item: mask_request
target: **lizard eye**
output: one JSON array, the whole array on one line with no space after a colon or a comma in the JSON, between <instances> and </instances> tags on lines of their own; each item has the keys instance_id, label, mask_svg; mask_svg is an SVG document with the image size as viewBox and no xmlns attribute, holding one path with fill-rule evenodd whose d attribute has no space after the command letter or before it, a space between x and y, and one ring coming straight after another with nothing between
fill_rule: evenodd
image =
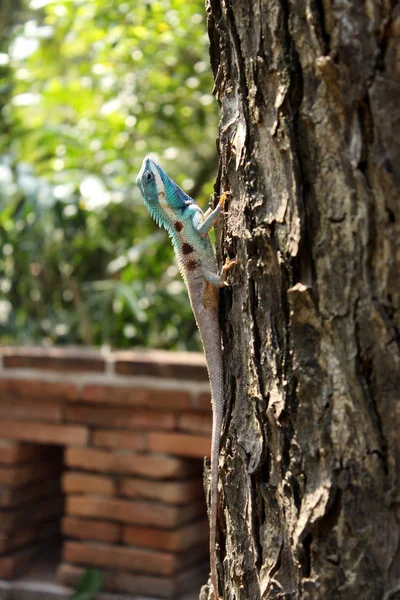
<instances>
[{"instance_id":1,"label":"lizard eye","mask_svg":"<svg viewBox=\"0 0 400 600\"><path fill-rule=\"evenodd\" d=\"M153 179L153 175L152 172L148 171L147 170L144 174L144 179L148 182L152 180Z\"/></svg>"}]
</instances>

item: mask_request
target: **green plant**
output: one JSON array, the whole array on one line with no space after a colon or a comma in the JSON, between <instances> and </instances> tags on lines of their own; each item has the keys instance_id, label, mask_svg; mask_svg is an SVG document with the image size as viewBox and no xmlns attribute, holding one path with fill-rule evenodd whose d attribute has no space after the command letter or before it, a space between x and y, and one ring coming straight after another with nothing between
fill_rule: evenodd
<instances>
[{"instance_id":1,"label":"green plant","mask_svg":"<svg viewBox=\"0 0 400 600\"><path fill-rule=\"evenodd\" d=\"M103 583L102 576L99 570L94 568L86 569L79 582L75 593L71 596L71 600L91 600L95 598L97 594L101 591Z\"/></svg>"},{"instance_id":2,"label":"green plant","mask_svg":"<svg viewBox=\"0 0 400 600\"><path fill-rule=\"evenodd\" d=\"M174 179L205 205L211 191L215 168L216 107L211 95L212 79L209 66L203 2L176 0L116 3L111 0L32 0L26 8L26 21L15 28L8 52L8 82L12 82L12 91L2 111L3 119L0 131L0 274L0 327L2 343L21 342L108 344L120 347L139 345L198 348L198 339L185 292L173 260L169 242L156 229L147 214L134 181L144 155L149 152L157 156Z\"/></svg>"}]
</instances>

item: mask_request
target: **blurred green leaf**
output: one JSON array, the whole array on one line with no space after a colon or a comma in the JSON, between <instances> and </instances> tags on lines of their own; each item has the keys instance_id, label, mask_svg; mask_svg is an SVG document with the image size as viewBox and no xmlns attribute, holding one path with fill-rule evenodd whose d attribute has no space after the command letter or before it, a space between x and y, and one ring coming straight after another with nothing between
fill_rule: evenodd
<instances>
[{"instance_id":1,"label":"blurred green leaf","mask_svg":"<svg viewBox=\"0 0 400 600\"><path fill-rule=\"evenodd\" d=\"M0 342L19 342L107 344L123 348L133 345L199 349L199 340L185 290L176 267L170 241L151 221L134 181L146 153L156 155L172 178L205 207L211 190L217 167L215 144L218 111L211 94L212 84L203 0L161 0L145 3L128 0L118 4L111 0L31 0L23 5L22 20L9 30L9 46L0 46L5 66L0 66L0 87L6 83L7 90L0 97L0 285Z\"/></svg>"},{"instance_id":2,"label":"blurred green leaf","mask_svg":"<svg viewBox=\"0 0 400 600\"><path fill-rule=\"evenodd\" d=\"M71 596L71 600L90 600L94 599L97 593L101 591L102 585L102 576L98 569L91 568L86 569L79 582L75 593Z\"/></svg>"}]
</instances>

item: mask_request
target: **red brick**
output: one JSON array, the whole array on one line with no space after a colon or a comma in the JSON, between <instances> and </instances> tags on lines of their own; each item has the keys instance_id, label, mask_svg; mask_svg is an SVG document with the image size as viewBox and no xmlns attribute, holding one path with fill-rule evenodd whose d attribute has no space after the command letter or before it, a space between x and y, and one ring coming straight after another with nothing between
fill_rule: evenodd
<instances>
[{"instance_id":1,"label":"red brick","mask_svg":"<svg viewBox=\"0 0 400 600\"><path fill-rule=\"evenodd\" d=\"M176 569L175 564L175 558L172 554L157 552L148 549L130 548L120 546L96 543L85 543L72 541L68 541L64 543L63 552L63 560L73 564L113 568L120 570L127 570L170 575L174 574Z\"/></svg>"},{"instance_id":2,"label":"red brick","mask_svg":"<svg viewBox=\"0 0 400 600\"><path fill-rule=\"evenodd\" d=\"M63 498L55 496L56 497L47 498L33 504L29 507L28 511L25 505L22 509L11 511L0 511L0 530L4 532L8 532L14 529L21 528L27 525L29 526L41 522L50 520L62 513L63 505Z\"/></svg>"},{"instance_id":3,"label":"red brick","mask_svg":"<svg viewBox=\"0 0 400 600\"><path fill-rule=\"evenodd\" d=\"M136 595L170 599L176 597L174 593L174 580L170 577L160 577L148 575L106 570L102 568L102 581L104 590L127 593L136 597ZM62 563L58 566L56 579L58 583L76 589L81 579L85 572L85 568L65 563Z\"/></svg>"},{"instance_id":4,"label":"red brick","mask_svg":"<svg viewBox=\"0 0 400 600\"><path fill-rule=\"evenodd\" d=\"M208 390L207 392L202 393L198 396L196 404L196 410L207 410L212 413L211 394Z\"/></svg>"},{"instance_id":5,"label":"red brick","mask_svg":"<svg viewBox=\"0 0 400 600\"><path fill-rule=\"evenodd\" d=\"M86 445L88 440L88 428L81 426L66 425L45 423L37 423L25 421L22 425L19 421L3 420L0 420L0 437L11 439L29 441L47 444L54 444L79 446Z\"/></svg>"},{"instance_id":6,"label":"red brick","mask_svg":"<svg viewBox=\"0 0 400 600\"><path fill-rule=\"evenodd\" d=\"M20 550L13 554L1 557L0 558L0 578L5 579L12 579L25 569L29 562L37 552L37 548L29 547L31 548Z\"/></svg>"},{"instance_id":7,"label":"red brick","mask_svg":"<svg viewBox=\"0 0 400 600\"><path fill-rule=\"evenodd\" d=\"M136 375L167 378L175 378L180 380L189 379L194 380L207 381L207 373L205 359L203 355L199 353L195 353L159 351L152 350L148 352L140 351L123 351L114 353L116 373L127 375Z\"/></svg>"},{"instance_id":8,"label":"red brick","mask_svg":"<svg viewBox=\"0 0 400 600\"><path fill-rule=\"evenodd\" d=\"M90 449L67 448L65 452L65 461L68 466L85 470L112 473L137 475L155 479L162 479L167 478L174 479L193 474L201 470L201 464L197 461L192 461L188 459L182 459L173 457L131 453L126 452L122 453L112 452Z\"/></svg>"},{"instance_id":9,"label":"red brick","mask_svg":"<svg viewBox=\"0 0 400 600\"><path fill-rule=\"evenodd\" d=\"M15 488L35 482L42 481L59 473L60 469L60 464L58 462L41 462L33 463L11 467L0 467L0 485L4 485L11 488Z\"/></svg>"},{"instance_id":10,"label":"red brick","mask_svg":"<svg viewBox=\"0 0 400 600\"><path fill-rule=\"evenodd\" d=\"M195 457L202 458L210 455L210 451L211 441L209 437L197 436L192 434L155 432L148 432L148 443L150 451L181 456Z\"/></svg>"},{"instance_id":11,"label":"red brick","mask_svg":"<svg viewBox=\"0 0 400 600\"><path fill-rule=\"evenodd\" d=\"M84 473L70 472L65 472L62 478L62 488L65 494L91 494L105 496L111 496L115 495L116 489L116 484L114 480L109 477Z\"/></svg>"},{"instance_id":12,"label":"red brick","mask_svg":"<svg viewBox=\"0 0 400 600\"><path fill-rule=\"evenodd\" d=\"M21 530L12 531L8 533L0 532L0 554L4 554L5 552L9 552L34 541L41 541L53 537L59 533L59 520L34 526L26 527Z\"/></svg>"},{"instance_id":13,"label":"red brick","mask_svg":"<svg viewBox=\"0 0 400 600\"><path fill-rule=\"evenodd\" d=\"M194 502L186 506L170 506L159 503L142 501L117 499L112 499L90 496L71 496L66 499L66 514L71 515L108 520L125 523L156 526L165 529L177 527L192 520L196 517L202 516L205 511L205 504L204 500Z\"/></svg>"},{"instance_id":14,"label":"red brick","mask_svg":"<svg viewBox=\"0 0 400 600\"><path fill-rule=\"evenodd\" d=\"M208 560L201 561L194 567L183 570L175 577L165 577L155 576L102 569L103 583L103 588L109 591L128 593L129 597L146 596L169 599L180 597L185 593L200 587L207 579L208 567ZM61 563L57 571L57 581L72 588L76 588L86 569L79 566Z\"/></svg>"},{"instance_id":15,"label":"red brick","mask_svg":"<svg viewBox=\"0 0 400 600\"><path fill-rule=\"evenodd\" d=\"M78 400L80 395L78 387L74 384L63 382L49 382L38 379L9 379L0 379L0 391L1 395L6 394L11 394L14 396L22 396L24 397L28 395L32 398L47 399L55 399Z\"/></svg>"},{"instance_id":16,"label":"red brick","mask_svg":"<svg viewBox=\"0 0 400 600\"><path fill-rule=\"evenodd\" d=\"M0 507L7 508L14 508L17 506L30 502L34 502L47 495L60 492L60 483L59 478L55 479L47 478L43 480L43 481L14 489L1 487L0 490ZM40 473L43 478L48 477L52 473L40 471ZM54 466L54 473L57 473L58 469ZM53 467L51 464L51 470Z\"/></svg>"},{"instance_id":17,"label":"red brick","mask_svg":"<svg viewBox=\"0 0 400 600\"><path fill-rule=\"evenodd\" d=\"M121 526L117 524L108 522L89 519L89 520L69 516L65 516L62 520L62 531L65 535L83 540L92 540L113 543L117 543L121 538Z\"/></svg>"},{"instance_id":18,"label":"red brick","mask_svg":"<svg viewBox=\"0 0 400 600\"><path fill-rule=\"evenodd\" d=\"M92 433L92 445L108 448L122 449L142 451L147 449L147 435L146 433L109 430L98 430Z\"/></svg>"},{"instance_id":19,"label":"red brick","mask_svg":"<svg viewBox=\"0 0 400 600\"><path fill-rule=\"evenodd\" d=\"M162 389L158 389L135 387L132 386L128 387L93 385L85 385L81 399L86 402L129 406L134 407L145 407L149 409L178 410L185 410L194 408L189 391Z\"/></svg>"},{"instance_id":20,"label":"red brick","mask_svg":"<svg viewBox=\"0 0 400 600\"><path fill-rule=\"evenodd\" d=\"M34 528L29 528L22 531L13 532L8 535L4 533L0 533L0 554L8 553L11 551L28 544L35 540L35 533L36 533Z\"/></svg>"},{"instance_id":21,"label":"red brick","mask_svg":"<svg viewBox=\"0 0 400 600\"><path fill-rule=\"evenodd\" d=\"M147 547L176 553L208 541L209 529L207 518L195 523L183 526L178 529L162 531L159 529L133 526L129 525L123 526L122 539L125 543L140 547Z\"/></svg>"},{"instance_id":22,"label":"red brick","mask_svg":"<svg viewBox=\"0 0 400 600\"><path fill-rule=\"evenodd\" d=\"M139 548L129 547L125 547L100 543L86 543L69 541L64 544L63 553L63 560L75 564L96 566L97 567L107 567L113 569L135 571L157 574L167 576L172 576L180 572L182 568L193 563L205 554L204 548L200 547L194 548L178 556L170 553Z\"/></svg>"},{"instance_id":23,"label":"red brick","mask_svg":"<svg viewBox=\"0 0 400 600\"><path fill-rule=\"evenodd\" d=\"M3 357L3 366L6 368L33 368L66 372L103 372L105 369L105 360L99 352L75 348L52 348L48 349L44 348L20 348L1 348L1 354Z\"/></svg>"},{"instance_id":24,"label":"red brick","mask_svg":"<svg viewBox=\"0 0 400 600\"><path fill-rule=\"evenodd\" d=\"M31 459L40 457L42 453L42 447L38 445L34 445L26 444L10 440L0 439L0 464L12 465L26 462Z\"/></svg>"},{"instance_id":25,"label":"red brick","mask_svg":"<svg viewBox=\"0 0 400 600\"><path fill-rule=\"evenodd\" d=\"M120 408L112 408L95 405L93 406L85 406L76 405L67 407L66 412L67 421L71 423L82 423L122 429L137 429L141 430L146 429L157 430L174 429L176 420L174 413L161 411L151 411L142 409L136 410Z\"/></svg>"},{"instance_id":26,"label":"red brick","mask_svg":"<svg viewBox=\"0 0 400 600\"><path fill-rule=\"evenodd\" d=\"M196 412L185 412L178 416L178 429L184 431L192 432L207 435L211 438L212 420L211 415L200 414Z\"/></svg>"},{"instance_id":27,"label":"red brick","mask_svg":"<svg viewBox=\"0 0 400 600\"><path fill-rule=\"evenodd\" d=\"M63 409L65 401L53 399L49 401L37 399L28 394L21 398L16 397L10 394L2 395L0 406L0 418L4 417L9 419L26 420L26 419L35 421L38 420L61 422L63 417Z\"/></svg>"},{"instance_id":28,"label":"red brick","mask_svg":"<svg viewBox=\"0 0 400 600\"><path fill-rule=\"evenodd\" d=\"M187 504L195 499L204 497L204 492L202 482L199 476L183 481L157 481L133 478L124 478L119 481L119 495L135 498L149 499L154 500L168 504L179 504L177 505Z\"/></svg>"}]
</instances>

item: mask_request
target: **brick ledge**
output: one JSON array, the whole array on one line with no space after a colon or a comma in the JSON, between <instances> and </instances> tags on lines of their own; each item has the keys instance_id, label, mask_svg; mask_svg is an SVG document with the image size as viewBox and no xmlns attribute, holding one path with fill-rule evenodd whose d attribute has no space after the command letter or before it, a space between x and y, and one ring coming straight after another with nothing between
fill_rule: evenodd
<instances>
[{"instance_id":1,"label":"brick ledge","mask_svg":"<svg viewBox=\"0 0 400 600\"><path fill-rule=\"evenodd\" d=\"M3 370L23 368L48 370L60 372L79 373L112 373L124 376L148 376L160 378L171 378L188 379L198 381L205 381L207 377L205 358L201 353L177 352L159 350L139 349L124 351L112 351L101 349L72 346L47 348L36 346L0 346L0 357Z\"/></svg>"}]
</instances>

